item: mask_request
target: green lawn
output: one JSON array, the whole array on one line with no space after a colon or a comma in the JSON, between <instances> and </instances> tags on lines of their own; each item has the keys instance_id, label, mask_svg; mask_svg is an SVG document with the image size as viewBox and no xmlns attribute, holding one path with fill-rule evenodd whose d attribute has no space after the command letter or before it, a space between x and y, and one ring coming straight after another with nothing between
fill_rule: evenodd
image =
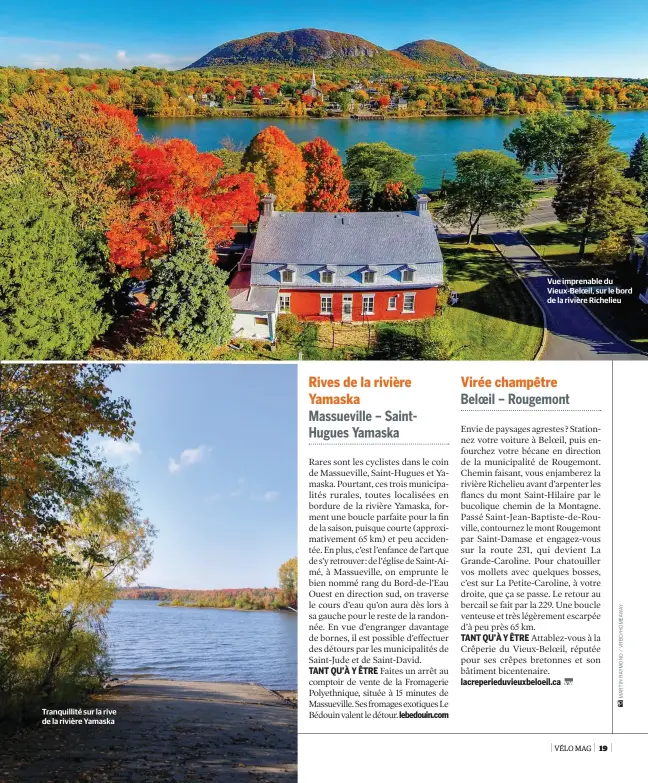
<instances>
[{"instance_id":1,"label":"green lawn","mask_svg":"<svg viewBox=\"0 0 648 783\"><path fill-rule=\"evenodd\" d=\"M523 232L528 241L533 245L541 257L547 259L550 263L554 261L564 263L578 263L578 250L580 239L580 226L557 223L524 228ZM590 260L596 247L596 241L586 244L585 261Z\"/></svg>"},{"instance_id":2,"label":"green lawn","mask_svg":"<svg viewBox=\"0 0 648 783\"><path fill-rule=\"evenodd\" d=\"M532 195L532 199L536 200L548 198L552 199L556 194L557 189L554 185L549 187L535 191Z\"/></svg>"},{"instance_id":3,"label":"green lawn","mask_svg":"<svg viewBox=\"0 0 648 783\"><path fill-rule=\"evenodd\" d=\"M448 319L452 335L461 351L457 358L464 360L533 360L542 341L542 318L539 309L519 279L500 255L487 237L477 237L471 248L461 241L445 241L441 243L446 267L446 277L449 287L459 293L459 304L448 308L441 317ZM418 334L418 322L389 323L389 328L404 334Z\"/></svg>"},{"instance_id":4,"label":"green lawn","mask_svg":"<svg viewBox=\"0 0 648 783\"><path fill-rule=\"evenodd\" d=\"M449 287L459 293L459 304L446 310L456 340L463 349L461 359L492 360L529 360L535 357L542 339L542 317L539 309L525 287L487 237L479 237L471 248L460 242L442 242L442 249L445 261L446 277Z\"/></svg>"}]
</instances>

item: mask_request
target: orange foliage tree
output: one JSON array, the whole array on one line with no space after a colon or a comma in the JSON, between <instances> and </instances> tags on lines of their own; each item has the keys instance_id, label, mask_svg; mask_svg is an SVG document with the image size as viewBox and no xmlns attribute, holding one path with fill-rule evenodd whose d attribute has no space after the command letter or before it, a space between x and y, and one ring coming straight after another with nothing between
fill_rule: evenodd
<instances>
[{"instance_id":1,"label":"orange foliage tree","mask_svg":"<svg viewBox=\"0 0 648 783\"><path fill-rule=\"evenodd\" d=\"M307 211L334 212L349 211L349 182L344 175L342 161L336 151L325 139L318 137L302 146L303 159L306 165L306 198L305 205Z\"/></svg>"},{"instance_id":2,"label":"orange foliage tree","mask_svg":"<svg viewBox=\"0 0 648 783\"><path fill-rule=\"evenodd\" d=\"M0 181L10 181L34 171L42 176L50 192L73 206L75 224L81 230L104 230L113 218L125 191L128 172L127 165L133 150L141 143L135 115L128 110L94 101L87 92L47 96L31 93L13 97L9 105L2 107L3 120L0 124Z\"/></svg>"},{"instance_id":3,"label":"orange foliage tree","mask_svg":"<svg viewBox=\"0 0 648 783\"><path fill-rule=\"evenodd\" d=\"M260 194L271 192L277 196L277 208L285 210L302 210L306 197L306 166L299 147L291 141L283 131L274 126L269 126L257 134L250 142L244 153L242 160L243 169L254 174Z\"/></svg>"},{"instance_id":4,"label":"orange foliage tree","mask_svg":"<svg viewBox=\"0 0 648 783\"><path fill-rule=\"evenodd\" d=\"M211 247L215 250L216 244L230 242L235 234L234 223L254 221L258 215L258 201L253 175L246 173L221 176L222 160L211 153L200 153L192 143L186 140L173 139L168 141L142 145L134 152L131 165L135 181L130 191L131 205L126 215L113 223L107 233L111 261L118 267L131 270L132 276L144 278L149 276L149 262L167 253L172 238L171 218L176 209L183 207L191 214L201 218Z\"/></svg>"}]
</instances>

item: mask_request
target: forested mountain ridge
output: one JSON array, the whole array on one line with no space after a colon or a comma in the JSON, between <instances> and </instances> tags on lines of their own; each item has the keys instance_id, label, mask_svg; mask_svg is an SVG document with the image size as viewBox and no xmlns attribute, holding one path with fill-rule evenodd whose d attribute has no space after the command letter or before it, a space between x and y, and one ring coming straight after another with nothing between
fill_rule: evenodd
<instances>
[{"instance_id":1,"label":"forested mountain ridge","mask_svg":"<svg viewBox=\"0 0 648 783\"><path fill-rule=\"evenodd\" d=\"M356 35L313 28L304 28L282 32L268 32L241 39L237 39L221 44L190 65L187 69L207 68L217 66L262 63L279 63L305 66L334 65L339 67L365 65L377 68L384 67L390 70L418 70L422 65L441 70L494 70L454 46L433 40L422 40L404 45L391 52Z\"/></svg>"}]
</instances>

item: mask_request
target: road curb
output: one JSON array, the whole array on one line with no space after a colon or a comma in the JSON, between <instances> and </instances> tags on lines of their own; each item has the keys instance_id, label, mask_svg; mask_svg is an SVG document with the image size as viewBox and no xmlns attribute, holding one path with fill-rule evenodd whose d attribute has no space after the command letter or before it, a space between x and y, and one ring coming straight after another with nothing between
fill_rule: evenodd
<instances>
[{"instance_id":1,"label":"road curb","mask_svg":"<svg viewBox=\"0 0 648 783\"><path fill-rule=\"evenodd\" d=\"M501 257L522 283L534 301L541 312L543 324L543 331L541 343L534 357L533 361L537 361L541 360L547 344L548 337L547 318L544 309L535 293L527 284L525 280L514 267L490 234L488 236Z\"/></svg>"},{"instance_id":2,"label":"road curb","mask_svg":"<svg viewBox=\"0 0 648 783\"><path fill-rule=\"evenodd\" d=\"M624 344L634 352L648 357L648 354L632 345L616 334L584 303L580 303L598 324L615 339ZM541 256L535 247L530 243L521 230L517 230L519 235L523 241L532 251L536 256L551 272L557 279L564 279L562 275L557 272L549 262Z\"/></svg>"}]
</instances>

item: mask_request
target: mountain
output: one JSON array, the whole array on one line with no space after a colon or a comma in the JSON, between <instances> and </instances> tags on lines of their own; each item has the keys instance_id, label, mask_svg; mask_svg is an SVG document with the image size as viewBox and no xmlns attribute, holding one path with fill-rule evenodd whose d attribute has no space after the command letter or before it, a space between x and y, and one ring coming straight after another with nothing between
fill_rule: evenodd
<instances>
[{"instance_id":1,"label":"mountain","mask_svg":"<svg viewBox=\"0 0 648 783\"><path fill-rule=\"evenodd\" d=\"M277 33L273 32L263 33L243 39L232 40L217 47L190 65L187 69L205 68L210 66L268 62L301 65L333 64L348 63L363 65L395 65L402 68L402 60L400 56L355 35L311 28L304 28ZM412 63L412 67L418 67Z\"/></svg>"},{"instance_id":2,"label":"mountain","mask_svg":"<svg viewBox=\"0 0 648 783\"><path fill-rule=\"evenodd\" d=\"M419 63L438 71L455 70L478 70L495 71L498 70L481 62L456 47L449 44L431 39L421 39L398 47L395 51Z\"/></svg>"}]
</instances>

